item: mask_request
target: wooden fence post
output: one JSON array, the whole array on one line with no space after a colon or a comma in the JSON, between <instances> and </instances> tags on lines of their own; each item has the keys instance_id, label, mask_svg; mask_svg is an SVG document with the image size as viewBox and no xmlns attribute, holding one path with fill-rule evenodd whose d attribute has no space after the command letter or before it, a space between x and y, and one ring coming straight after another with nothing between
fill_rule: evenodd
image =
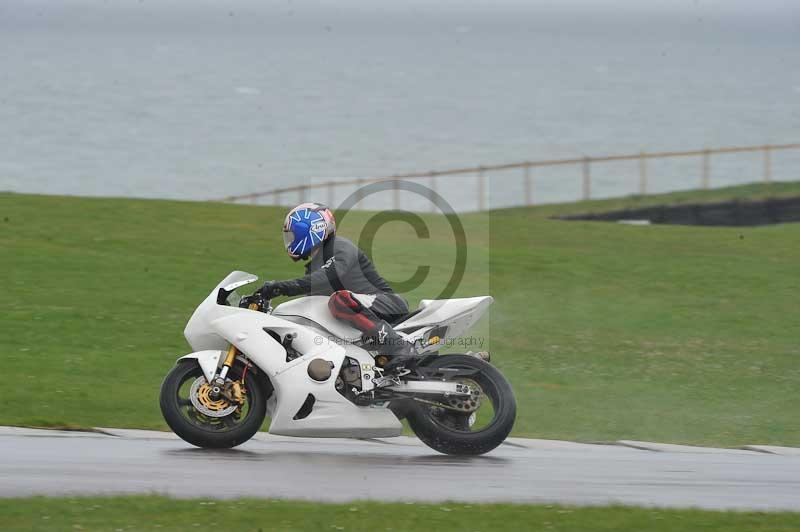
<instances>
[{"instance_id":1,"label":"wooden fence post","mask_svg":"<svg viewBox=\"0 0 800 532\"><path fill-rule=\"evenodd\" d=\"M485 210L485 184L484 167L479 167L478 180L478 210L481 211Z\"/></svg>"},{"instance_id":2,"label":"wooden fence post","mask_svg":"<svg viewBox=\"0 0 800 532\"><path fill-rule=\"evenodd\" d=\"M583 200L587 200L591 199L591 180L590 167L591 159L588 157L584 157L582 164L583 195Z\"/></svg>"},{"instance_id":3,"label":"wooden fence post","mask_svg":"<svg viewBox=\"0 0 800 532\"><path fill-rule=\"evenodd\" d=\"M432 172L429 179L429 185L430 190L429 195L429 200L431 203L430 209L432 213L436 213L437 206L435 202L435 195L437 191L437 184L436 175Z\"/></svg>"},{"instance_id":4,"label":"wooden fence post","mask_svg":"<svg viewBox=\"0 0 800 532\"><path fill-rule=\"evenodd\" d=\"M530 163L526 162L524 168L524 172L523 177L524 183L525 205L530 207L532 204L532 185L531 181L530 172L531 168Z\"/></svg>"},{"instance_id":5,"label":"wooden fence post","mask_svg":"<svg viewBox=\"0 0 800 532\"><path fill-rule=\"evenodd\" d=\"M356 196L357 200L356 203L357 203L364 199L363 195L362 186L363 188L364 178L358 178L357 181L357 185Z\"/></svg>"},{"instance_id":6,"label":"wooden fence post","mask_svg":"<svg viewBox=\"0 0 800 532\"><path fill-rule=\"evenodd\" d=\"M763 149L764 179L765 183L770 183L772 179L772 171L771 150L770 146L766 145Z\"/></svg>"},{"instance_id":7,"label":"wooden fence post","mask_svg":"<svg viewBox=\"0 0 800 532\"><path fill-rule=\"evenodd\" d=\"M639 195L643 196L647 194L648 185L647 178L648 180L647 171L647 161L645 152L641 152L639 158Z\"/></svg>"},{"instance_id":8,"label":"wooden fence post","mask_svg":"<svg viewBox=\"0 0 800 532\"><path fill-rule=\"evenodd\" d=\"M710 180L710 153L708 149L703 151L702 160L702 174L701 189L708 189Z\"/></svg>"}]
</instances>

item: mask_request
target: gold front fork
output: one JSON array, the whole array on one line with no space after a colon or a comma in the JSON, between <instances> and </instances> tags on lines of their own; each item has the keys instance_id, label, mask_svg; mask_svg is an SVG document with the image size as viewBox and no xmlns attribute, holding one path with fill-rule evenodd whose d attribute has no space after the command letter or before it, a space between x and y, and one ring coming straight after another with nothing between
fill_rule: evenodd
<instances>
[{"instance_id":1,"label":"gold front fork","mask_svg":"<svg viewBox=\"0 0 800 532\"><path fill-rule=\"evenodd\" d=\"M229 369L233 365L237 351L237 349L232 343L228 349L226 357L223 363L223 367L228 367Z\"/></svg>"}]
</instances>

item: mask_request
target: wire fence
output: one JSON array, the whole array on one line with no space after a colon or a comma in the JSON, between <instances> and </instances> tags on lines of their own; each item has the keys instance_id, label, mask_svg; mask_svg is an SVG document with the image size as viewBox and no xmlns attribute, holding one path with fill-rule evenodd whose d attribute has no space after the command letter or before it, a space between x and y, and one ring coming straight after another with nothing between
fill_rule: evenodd
<instances>
[{"instance_id":1,"label":"wire fence","mask_svg":"<svg viewBox=\"0 0 800 532\"><path fill-rule=\"evenodd\" d=\"M558 176L558 184L567 184L570 190L559 199L563 201L595 198L595 174L599 168L610 164L627 162L635 164L636 181L634 189L611 195L654 194L650 168L656 161L676 159L696 160L697 180L692 183L686 174L693 171L684 165L679 172L683 175L671 177L672 187L659 187L658 192L682 189L707 189L711 187L712 166L717 156L728 154L752 154L759 158L760 176L752 175L748 182L760 180L768 184L774 177L774 158L778 152L794 151L800 153L800 143L712 148L683 151L644 152L625 154L518 162L514 163L397 174L383 177L334 179L317 182L310 181L304 184L223 198L224 202L247 203L285 206L308 201L322 201L333 207L344 192L354 196L357 204L359 193L366 185L396 181L414 181L426 186L430 208L434 208L435 195L457 197L460 210L486 210L493 207L488 198L490 190L512 190L512 198L503 206L526 206L549 202L538 191L547 189L543 169L572 168L571 174ZM389 208L421 211L419 198L403 201L402 187L391 186L390 197L379 201L372 200L365 208ZM732 184L730 179L720 179L713 184L720 187ZM606 178L603 183L608 190L613 190L609 182ZM465 178L457 181L443 182L452 177ZM602 197L611 197L606 192Z\"/></svg>"}]
</instances>

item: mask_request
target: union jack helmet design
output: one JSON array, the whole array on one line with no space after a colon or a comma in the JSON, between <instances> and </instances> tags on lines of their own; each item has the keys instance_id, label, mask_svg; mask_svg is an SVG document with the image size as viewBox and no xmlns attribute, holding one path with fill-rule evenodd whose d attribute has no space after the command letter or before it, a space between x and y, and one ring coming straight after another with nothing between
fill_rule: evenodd
<instances>
[{"instance_id":1,"label":"union jack helmet design","mask_svg":"<svg viewBox=\"0 0 800 532\"><path fill-rule=\"evenodd\" d=\"M283 227L284 244L289 255L294 260L307 259L310 253L335 233L335 219L333 214L327 206L317 203L303 203L290 210L285 219Z\"/></svg>"}]
</instances>

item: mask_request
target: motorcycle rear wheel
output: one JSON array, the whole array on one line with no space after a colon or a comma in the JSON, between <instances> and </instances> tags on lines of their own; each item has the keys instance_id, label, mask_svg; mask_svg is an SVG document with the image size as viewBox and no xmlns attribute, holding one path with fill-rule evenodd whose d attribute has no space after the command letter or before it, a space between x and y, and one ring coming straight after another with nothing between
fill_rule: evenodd
<instances>
[{"instance_id":1,"label":"motorcycle rear wheel","mask_svg":"<svg viewBox=\"0 0 800 532\"><path fill-rule=\"evenodd\" d=\"M501 444L512 430L516 416L516 403L512 388L504 376L493 366L485 361L469 355L442 355L425 366L431 369L452 368L478 371L464 380L472 385L477 384L480 388L485 399L490 401L492 418L488 423L477 430L472 429L475 418L475 414L457 412L418 402L413 404L406 413L410 427L425 444L439 452L451 455L479 455L489 452Z\"/></svg>"},{"instance_id":2,"label":"motorcycle rear wheel","mask_svg":"<svg viewBox=\"0 0 800 532\"><path fill-rule=\"evenodd\" d=\"M260 428L265 418L267 400L272 391L270 386L252 373L246 373L244 385L246 392L245 404L240 407L240 411L221 417L210 417L197 410L186 392L192 382L204 377L202 370L195 360L180 360L167 375L162 384L160 395L160 405L163 416L170 428L180 437L187 442L200 448L232 448L249 440ZM232 380L241 380L242 365L238 364L231 369L229 376Z\"/></svg>"}]
</instances>

